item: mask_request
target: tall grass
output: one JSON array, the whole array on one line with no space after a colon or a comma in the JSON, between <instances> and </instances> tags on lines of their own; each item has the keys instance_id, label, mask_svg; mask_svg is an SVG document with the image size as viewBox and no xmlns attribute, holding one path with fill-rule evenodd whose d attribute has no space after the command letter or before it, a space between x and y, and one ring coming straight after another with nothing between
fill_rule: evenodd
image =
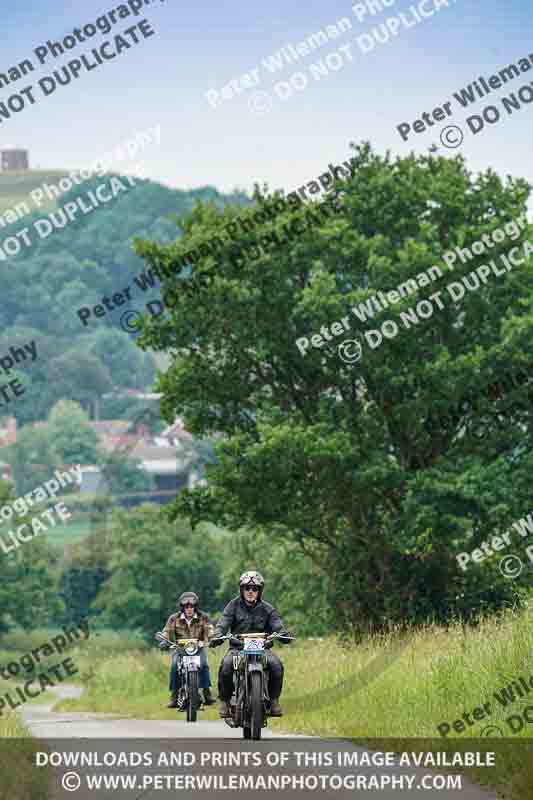
<instances>
[{"instance_id":1,"label":"tall grass","mask_svg":"<svg viewBox=\"0 0 533 800\"><path fill-rule=\"evenodd\" d=\"M431 626L414 633L403 649L385 639L369 640L362 646L343 647L331 640L315 643L307 642L294 649L285 648L283 658L288 676L284 704L289 713L282 724L292 730L310 734L349 737L441 737L437 726L444 722L451 723L490 700L492 714L484 720L477 721L462 733L450 732L448 738L478 737L489 722L509 731L504 719L533 702L533 692L514 703L510 711L495 700L492 694L520 676L533 677L533 615L529 614L489 620L472 629L456 624L447 629ZM525 726L519 736L530 739L533 735L533 726Z\"/></svg>"}]
</instances>

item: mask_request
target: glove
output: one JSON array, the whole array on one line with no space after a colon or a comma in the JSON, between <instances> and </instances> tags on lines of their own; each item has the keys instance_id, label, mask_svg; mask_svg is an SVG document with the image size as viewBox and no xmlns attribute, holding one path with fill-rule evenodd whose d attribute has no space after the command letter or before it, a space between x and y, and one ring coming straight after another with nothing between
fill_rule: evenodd
<instances>
[{"instance_id":1,"label":"glove","mask_svg":"<svg viewBox=\"0 0 533 800\"><path fill-rule=\"evenodd\" d=\"M159 645L159 649L163 651L169 650L170 649L170 645L165 642L161 642Z\"/></svg>"},{"instance_id":2,"label":"glove","mask_svg":"<svg viewBox=\"0 0 533 800\"><path fill-rule=\"evenodd\" d=\"M273 647L274 641L272 640L266 640L264 644L265 649L269 649Z\"/></svg>"},{"instance_id":3,"label":"glove","mask_svg":"<svg viewBox=\"0 0 533 800\"><path fill-rule=\"evenodd\" d=\"M284 644L288 644L291 640L289 640L291 639L281 635L278 637L278 641Z\"/></svg>"},{"instance_id":4,"label":"glove","mask_svg":"<svg viewBox=\"0 0 533 800\"><path fill-rule=\"evenodd\" d=\"M217 637L210 639L209 646L208 644L209 648L215 648L219 646L223 643L223 640Z\"/></svg>"}]
</instances>

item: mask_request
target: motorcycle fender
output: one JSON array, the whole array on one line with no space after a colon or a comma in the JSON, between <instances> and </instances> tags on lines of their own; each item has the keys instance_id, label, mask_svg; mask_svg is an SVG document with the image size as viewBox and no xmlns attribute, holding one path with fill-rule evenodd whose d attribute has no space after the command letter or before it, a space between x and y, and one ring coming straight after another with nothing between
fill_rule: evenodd
<instances>
[{"instance_id":1,"label":"motorcycle fender","mask_svg":"<svg viewBox=\"0 0 533 800\"><path fill-rule=\"evenodd\" d=\"M250 663L249 665L248 663L247 671L250 672L256 671L263 672L263 665L260 663Z\"/></svg>"}]
</instances>

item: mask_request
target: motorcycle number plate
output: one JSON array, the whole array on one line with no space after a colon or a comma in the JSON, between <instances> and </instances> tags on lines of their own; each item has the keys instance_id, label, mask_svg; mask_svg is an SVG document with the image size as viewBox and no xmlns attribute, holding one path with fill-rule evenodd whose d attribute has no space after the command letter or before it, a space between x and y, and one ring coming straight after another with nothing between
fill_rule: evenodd
<instances>
[{"instance_id":1,"label":"motorcycle number plate","mask_svg":"<svg viewBox=\"0 0 533 800\"><path fill-rule=\"evenodd\" d=\"M194 656L184 656L183 659L183 663L185 667L187 667L193 665L200 666L200 657L201 656L198 655Z\"/></svg>"},{"instance_id":2,"label":"motorcycle number plate","mask_svg":"<svg viewBox=\"0 0 533 800\"><path fill-rule=\"evenodd\" d=\"M264 641L262 640L250 639L246 639L244 644L244 648L245 652L250 653L262 653L264 650Z\"/></svg>"}]
</instances>

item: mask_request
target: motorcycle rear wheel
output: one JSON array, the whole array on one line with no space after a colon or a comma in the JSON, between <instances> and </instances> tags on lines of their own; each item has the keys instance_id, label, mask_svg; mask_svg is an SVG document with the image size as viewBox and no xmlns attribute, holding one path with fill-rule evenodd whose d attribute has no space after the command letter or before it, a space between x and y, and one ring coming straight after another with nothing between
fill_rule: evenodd
<instances>
[{"instance_id":1,"label":"motorcycle rear wheel","mask_svg":"<svg viewBox=\"0 0 533 800\"><path fill-rule=\"evenodd\" d=\"M189 690L187 708L187 717L186 715L187 722L197 722L197 710L199 706L198 672L193 671L188 674L188 678Z\"/></svg>"}]
</instances>

